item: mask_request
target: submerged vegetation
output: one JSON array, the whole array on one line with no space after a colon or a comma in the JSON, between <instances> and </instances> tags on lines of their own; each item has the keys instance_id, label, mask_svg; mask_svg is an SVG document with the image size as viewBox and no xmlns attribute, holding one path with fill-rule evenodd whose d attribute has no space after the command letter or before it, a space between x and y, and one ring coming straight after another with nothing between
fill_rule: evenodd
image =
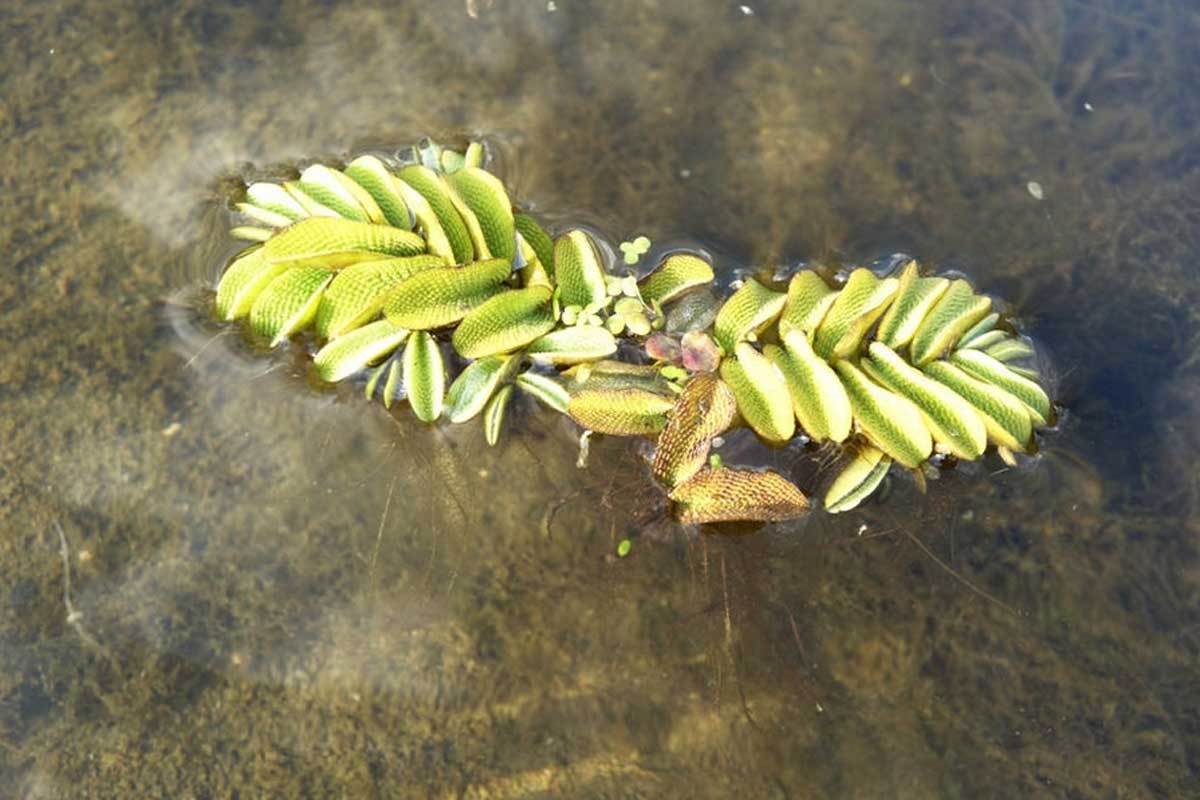
<instances>
[{"instance_id":1,"label":"submerged vegetation","mask_svg":"<svg viewBox=\"0 0 1200 800\"><path fill-rule=\"evenodd\" d=\"M234 227L234 236L256 242L234 258L217 287L215 311L224 320L248 319L250 330L274 346L310 328L321 344L312 361L317 376L330 383L365 374L365 393L389 406L405 398L420 421L461 423L482 415L487 443L496 444L517 388L594 433L657 438L651 469L684 523L789 519L807 513L809 501L791 481L776 472L730 467L710 455L714 441L733 426L748 426L764 443L780 447L795 440L843 447L847 463L828 488L823 503L830 513L853 509L874 492L894 463L912 470L923 486L924 469L982 457L990 444L1008 462L1035 449L1034 432L1054 421L1055 411L1037 373L1035 348L965 279L923 275L915 259L894 258L886 275L861 266L834 276L815 269L746 278L723 304L711 290L715 273L702 252L669 251L644 275L631 269L652 244L643 236L621 246L625 268L616 263L612 248L582 227L551 236L534 217L515 209L502 181L484 168L486 148L473 142L461 153L426 141L393 163L365 154L340 169L314 163L294 181L251 183L236 209L253 224Z\"/></svg>"},{"instance_id":2,"label":"submerged vegetation","mask_svg":"<svg viewBox=\"0 0 1200 800\"><path fill-rule=\"evenodd\" d=\"M184 3L10 3L3 130L6 138L4 358L0 358L4 601L0 629L0 797L814 797L1192 797L1200 770L1200 513L1200 279L1200 95L1195 2L752 2L750 17L730 3L481 3L479 20L440 3ZM330 165L463 128L494 132L487 151L513 200L555 234L583 219L617 243L646 234L654 244L635 264L646 272L672 243L701 242L712 254L719 298L741 265L850 264L900 251L920 257L926 275L959 269L1034 338L1052 398L1071 410L1020 469L1006 471L995 452L942 474L922 497L899 466L857 510L771 525L752 537L709 536L655 518L659 489L643 459L653 441L593 435L587 469L574 469L576 424L513 389L501 442L488 448L481 422L418 424L404 402L384 410L361 400L367 374L322 387L310 369L321 340L307 331L267 353L243 323L217 323L207 294L233 250L225 201L242 199L246 180L289 180L314 159ZM714 450L730 466L773 466L820 504L842 446L769 448L740 428ZM694 367L679 331L664 326L645 343L679 369ZM706 306L700 289L670 308Z\"/></svg>"}]
</instances>

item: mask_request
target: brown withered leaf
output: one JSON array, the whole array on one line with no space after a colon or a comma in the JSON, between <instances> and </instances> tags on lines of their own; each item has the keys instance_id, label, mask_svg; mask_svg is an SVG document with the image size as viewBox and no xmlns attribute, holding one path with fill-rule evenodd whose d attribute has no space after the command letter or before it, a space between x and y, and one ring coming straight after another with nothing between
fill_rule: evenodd
<instances>
[{"instance_id":1,"label":"brown withered leaf","mask_svg":"<svg viewBox=\"0 0 1200 800\"><path fill-rule=\"evenodd\" d=\"M668 416L667 423L658 438L653 464L654 477L669 488L688 480L704 467L707 460L712 439L722 433L732 424L737 411L736 399L727 385L714 373L702 373L693 377L685 387Z\"/></svg>"},{"instance_id":2,"label":"brown withered leaf","mask_svg":"<svg viewBox=\"0 0 1200 800\"><path fill-rule=\"evenodd\" d=\"M809 511L808 500L798 487L776 472L726 468L702 470L689 480L674 489L668 496L677 503L676 516L683 524L697 524L732 521L781 521L801 517Z\"/></svg>"}]
</instances>

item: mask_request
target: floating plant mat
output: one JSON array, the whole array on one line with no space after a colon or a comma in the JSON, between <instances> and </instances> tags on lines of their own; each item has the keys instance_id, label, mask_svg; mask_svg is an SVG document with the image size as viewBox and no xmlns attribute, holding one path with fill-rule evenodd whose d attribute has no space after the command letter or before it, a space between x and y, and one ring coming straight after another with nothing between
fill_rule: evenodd
<instances>
[{"instance_id":1,"label":"floating plant mat","mask_svg":"<svg viewBox=\"0 0 1200 800\"><path fill-rule=\"evenodd\" d=\"M363 379L367 398L380 397L385 407L406 399L420 421L462 423L481 415L487 441L494 445L503 433L507 408L518 393L533 396L551 412L567 414L588 432L655 439L650 473L673 502L676 516L685 523L791 519L809 512L809 498L779 472L726 465L711 451L715 440L734 426L749 427L766 446L780 447L797 439L841 449L842 468L825 491L823 506L831 514L853 509L873 493L892 467L907 468L923 487L925 471L980 458L991 448L1008 462L1036 449L1035 433L1053 423L1056 412L1039 378L1035 348L993 304L963 279L925 274L914 259L895 259L887 275L862 267L835 275L812 269L746 278L722 303L713 292L714 270L702 253L675 251L640 273L632 267L651 244L642 237L621 247L624 264L612 263L591 233L578 228L549 234L535 218L515 207L501 180L485 169L486 148L474 142L461 153L427 141L391 160L365 154L341 168L312 164L293 181L251 183L236 209L246 219L231 234L255 242L232 259L216 288L215 313L224 320L248 319L250 332L275 346L310 328L318 342L311 367L324 382Z\"/></svg>"}]
</instances>

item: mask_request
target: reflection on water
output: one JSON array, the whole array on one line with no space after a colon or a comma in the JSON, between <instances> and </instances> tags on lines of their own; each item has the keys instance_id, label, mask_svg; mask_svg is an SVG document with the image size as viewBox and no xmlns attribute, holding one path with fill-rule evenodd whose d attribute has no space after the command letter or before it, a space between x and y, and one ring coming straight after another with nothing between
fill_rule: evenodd
<instances>
[{"instance_id":1,"label":"reflection on water","mask_svg":"<svg viewBox=\"0 0 1200 800\"><path fill-rule=\"evenodd\" d=\"M456 4L103 4L82 2L6 10L3 228L10 278L0 284L0 521L5 603L0 604L0 788L5 796L330 796L1177 797L1195 793L1200 768L1194 443L1200 206L1196 38L1200 20L1186 2L752 2L752 15L726 3L476 3L476 18ZM1067 415L1032 467L1008 472L992 462L947 474L924 496L899 475L884 499L855 512L716 537L666 521L636 444L597 438L586 470L575 469L577 431L567 420L526 405L500 447L488 449L475 425L428 427L365 402L353 387L312 387L301 350L261 353L197 313L226 253L220 198L245 173L372 148L392 149L422 136L488 135L514 193L551 219L583 219L614 237L698 241L734 268L809 259L850 262L908 250L1011 301L1027 329L1051 350ZM820 460L788 451L770 456L812 488L820 484Z\"/></svg>"}]
</instances>

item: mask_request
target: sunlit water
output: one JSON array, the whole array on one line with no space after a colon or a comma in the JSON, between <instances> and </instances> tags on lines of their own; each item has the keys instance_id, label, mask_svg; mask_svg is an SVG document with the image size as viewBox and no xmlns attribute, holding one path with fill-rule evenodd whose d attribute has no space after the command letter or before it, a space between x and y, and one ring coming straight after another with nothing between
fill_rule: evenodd
<instances>
[{"instance_id":1,"label":"sunlit water","mask_svg":"<svg viewBox=\"0 0 1200 800\"><path fill-rule=\"evenodd\" d=\"M522 3L132 5L73 3L5 8L1 239L7 259L0 314L0 795L32 797L1184 797L1200 792L1200 569L1197 562L1197 258L1200 254L1200 62L1195 55L1200 19L1186 2L928 3ZM576 426L532 403L518 405L503 443L489 449L477 424L428 426L364 401L359 387L312 384L303 344L263 353L201 312L230 244L222 204L240 178L369 149L392 150L423 136L487 135L513 193L551 222L583 220L618 242L643 233L661 247L684 242L713 251L725 282L740 268L870 260L903 250L1005 299L1051 358L1065 418L1029 465L1014 471L993 460L949 473L924 495L899 475L878 500L855 512L712 536L666 520L638 444L599 437L579 470ZM765 452L735 438L727 445L821 487L823 461L800 451Z\"/></svg>"}]
</instances>

